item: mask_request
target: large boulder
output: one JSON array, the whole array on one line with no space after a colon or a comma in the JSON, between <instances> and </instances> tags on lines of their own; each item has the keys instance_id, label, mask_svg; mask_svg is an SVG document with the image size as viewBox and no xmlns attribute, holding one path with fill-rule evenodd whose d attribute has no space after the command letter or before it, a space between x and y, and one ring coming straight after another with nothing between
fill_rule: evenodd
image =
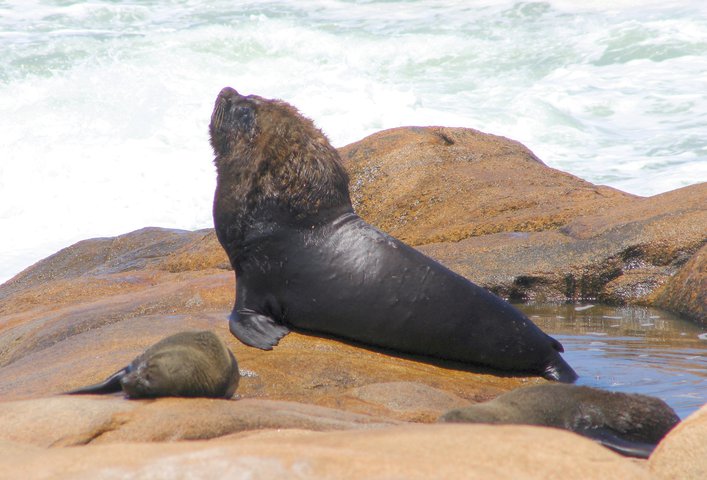
<instances>
[{"instance_id":1,"label":"large boulder","mask_svg":"<svg viewBox=\"0 0 707 480\"><path fill-rule=\"evenodd\" d=\"M298 333L288 334L272 352L245 347L230 335L226 320L234 299L235 277L212 230L188 231L147 228L117 237L83 241L41 261L0 287L0 472L9 478L209 478L215 476L258 478L461 478L651 478L646 469L578 436L557 430L526 427L427 425L445 411L492 398L518 387L546 382L538 377L509 376L459 364L418 358ZM410 243L481 285L514 299L577 299L593 297L612 302L658 304L702 322L705 318L705 256L707 183L644 199L590 183L548 167L519 143L471 130L433 127L384 131L340 150L351 176L352 197L360 214L373 224ZM237 355L242 376L235 400L175 399L128 401L119 394L104 396L58 396L62 392L99 381L125 365L151 344L180 330L214 330ZM680 441L699 452L691 432L674 441L672 432L650 461L653 474L678 471Z\"/></svg>"},{"instance_id":2,"label":"large boulder","mask_svg":"<svg viewBox=\"0 0 707 480\"><path fill-rule=\"evenodd\" d=\"M352 198L359 214L372 224L408 242L473 281L501 295L517 300L558 301L596 300L616 304L657 304L700 322L707 322L707 275L703 263L688 270L679 284L667 289L672 278L707 240L707 182L647 198L639 197L591 183L544 165L533 153L518 142L469 129L436 127L384 130L340 150L351 177ZM691 289L679 288L689 282Z\"/></svg>"},{"instance_id":3,"label":"large boulder","mask_svg":"<svg viewBox=\"0 0 707 480\"><path fill-rule=\"evenodd\" d=\"M379 132L341 149L340 153L351 176L350 190L355 208L362 217L392 235L413 245L460 241L468 238L504 232L535 232L558 229L579 216L605 212L638 198L612 188L595 185L569 174L548 167L522 144L503 137L483 133L472 129L435 127L403 127Z\"/></svg>"},{"instance_id":4,"label":"large boulder","mask_svg":"<svg viewBox=\"0 0 707 480\"><path fill-rule=\"evenodd\" d=\"M341 430L390 426L400 422L300 403L254 399L231 400L211 399L162 398L151 400L129 401L117 395L100 396L80 395L0 402L0 422L3 426L0 436L0 441L29 444L41 447L53 447L122 442L149 442L210 439L247 431L266 429L300 429L314 431Z\"/></svg>"},{"instance_id":5,"label":"large boulder","mask_svg":"<svg viewBox=\"0 0 707 480\"><path fill-rule=\"evenodd\" d=\"M643 468L586 439L568 432L538 427L507 426L412 425L360 431L316 432L297 430L271 430L227 436L217 440L143 444L120 443L44 449L39 447L0 440L0 470L5 478L40 479L84 479L147 478L156 480L225 478L244 479L292 478L297 479L447 479L451 478L480 479L537 479L560 478L648 480L653 477Z\"/></svg>"},{"instance_id":6,"label":"large boulder","mask_svg":"<svg viewBox=\"0 0 707 480\"><path fill-rule=\"evenodd\" d=\"M707 307L707 244L690 258L674 277L669 280L664 288L657 291L654 295L654 305L674 312L685 317L694 319L703 326L707 326L707 315L705 311Z\"/></svg>"},{"instance_id":7,"label":"large boulder","mask_svg":"<svg viewBox=\"0 0 707 480\"><path fill-rule=\"evenodd\" d=\"M704 405L701 409L691 415L677 426L666 436L653 453L649 459L648 465L651 472L661 479L670 480L698 480L707 478L707 405Z\"/></svg>"}]
</instances>

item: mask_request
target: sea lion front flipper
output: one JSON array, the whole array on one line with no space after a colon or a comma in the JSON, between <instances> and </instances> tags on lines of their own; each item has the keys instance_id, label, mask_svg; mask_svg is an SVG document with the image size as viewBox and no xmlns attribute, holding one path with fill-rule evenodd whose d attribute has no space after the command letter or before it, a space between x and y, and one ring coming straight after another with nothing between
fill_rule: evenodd
<instances>
[{"instance_id":1,"label":"sea lion front flipper","mask_svg":"<svg viewBox=\"0 0 707 480\"><path fill-rule=\"evenodd\" d=\"M580 434L596 441L608 448L616 452L625 456L640 458L648 458L657 445L647 443L629 440L622 438L613 430L606 428L585 428L587 429L574 430Z\"/></svg>"},{"instance_id":2,"label":"sea lion front flipper","mask_svg":"<svg viewBox=\"0 0 707 480\"><path fill-rule=\"evenodd\" d=\"M65 394L102 394L118 392L122 390L121 380L130 370L130 365L110 375L107 379L100 383L76 389L71 391L65 392Z\"/></svg>"},{"instance_id":3,"label":"sea lion front flipper","mask_svg":"<svg viewBox=\"0 0 707 480\"><path fill-rule=\"evenodd\" d=\"M283 337L291 331L288 328L271 317L261 314L249 309L241 308L233 311L229 319L230 332L242 342L250 346L265 350L271 350L279 341Z\"/></svg>"}]
</instances>

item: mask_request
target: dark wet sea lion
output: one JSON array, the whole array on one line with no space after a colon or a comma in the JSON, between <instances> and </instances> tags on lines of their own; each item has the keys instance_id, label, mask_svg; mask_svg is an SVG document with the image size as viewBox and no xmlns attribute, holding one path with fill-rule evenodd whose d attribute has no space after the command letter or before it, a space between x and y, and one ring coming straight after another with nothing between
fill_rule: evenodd
<instances>
[{"instance_id":1,"label":"dark wet sea lion","mask_svg":"<svg viewBox=\"0 0 707 480\"><path fill-rule=\"evenodd\" d=\"M230 319L230 331L245 344L268 350L292 329L330 335L396 351L486 366L516 372L526 372L565 382L573 382L577 375L558 353L564 351L560 343L544 333L515 307L396 239L367 224L354 213L349 197L348 177L335 150L321 131L289 104L252 95L244 97L228 86L218 94L211 120L210 135L218 174L213 213L217 236L228 255L237 277L236 300Z\"/></svg>"},{"instance_id":2,"label":"dark wet sea lion","mask_svg":"<svg viewBox=\"0 0 707 480\"><path fill-rule=\"evenodd\" d=\"M456 422L506 424L522 424L546 426L569 430L590 438L624 455L642 458L647 458L661 439L679 422L679 417L668 405L658 398L643 395L604 391L600 389L582 386L556 385L541 385L513 390L490 401L459 409L451 410L439 418L443 422Z\"/></svg>"},{"instance_id":3,"label":"dark wet sea lion","mask_svg":"<svg viewBox=\"0 0 707 480\"><path fill-rule=\"evenodd\" d=\"M179 397L196 397L231 398L236 390L239 380L238 366L234 356L218 336L208 331L182 332L163 339L150 347L127 366L109 377L103 382L71 391L67 394L99 394L117 392L122 389L128 398Z\"/></svg>"}]
</instances>

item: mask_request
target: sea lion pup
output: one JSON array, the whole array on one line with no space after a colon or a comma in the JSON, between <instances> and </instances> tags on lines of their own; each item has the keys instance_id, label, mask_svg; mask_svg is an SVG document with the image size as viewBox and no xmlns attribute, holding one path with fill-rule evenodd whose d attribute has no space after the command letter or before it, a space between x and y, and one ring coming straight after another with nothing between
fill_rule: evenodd
<instances>
[{"instance_id":1,"label":"sea lion pup","mask_svg":"<svg viewBox=\"0 0 707 480\"><path fill-rule=\"evenodd\" d=\"M516 372L539 374L549 379L572 383L578 376L561 357L562 346L511 305L407 245L369 225L354 213L349 197L348 178L338 154L321 131L286 102L242 95L228 86L217 97L210 124L210 139L215 155L217 179L213 213L217 237L229 257L237 278L236 299L229 323L231 332L246 345L269 350L292 329L329 335L395 351L475 364Z\"/></svg>"},{"instance_id":2,"label":"sea lion pup","mask_svg":"<svg viewBox=\"0 0 707 480\"><path fill-rule=\"evenodd\" d=\"M67 394L100 394L117 392L122 389L128 398L187 397L232 398L239 382L239 372L235 357L218 336L208 330L207 331L183 332L162 339L133 360L129 365L110 376L103 382L71 391Z\"/></svg>"},{"instance_id":3,"label":"sea lion pup","mask_svg":"<svg viewBox=\"0 0 707 480\"><path fill-rule=\"evenodd\" d=\"M539 425L569 430L592 439L617 452L627 456L647 458L661 439L679 422L679 418L673 410L660 399L644 395L613 392L582 386L556 384L535 386L517 389L502 395L493 400L468 407L452 410L440 417L439 422L454 422Z\"/></svg>"}]
</instances>

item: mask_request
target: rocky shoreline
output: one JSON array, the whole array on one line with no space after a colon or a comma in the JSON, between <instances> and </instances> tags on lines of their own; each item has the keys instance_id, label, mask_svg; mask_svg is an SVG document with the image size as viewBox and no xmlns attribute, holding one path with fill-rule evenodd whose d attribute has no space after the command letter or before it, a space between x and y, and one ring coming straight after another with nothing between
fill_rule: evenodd
<instances>
[{"instance_id":1,"label":"rocky shoreline","mask_svg":"<svg viewBox=\"0 0 707 480\"><path fill-rule=\"evenodd\" d=\"M707 473L707 411L705 406L670 433L647 462L626 459L575 434L541 427L469 425L429 425L445 411L493 398L520 386L545 383L543 379L506 376L442 362L434 364L324 338L290 334L270 353L245 347L229 334L225 319L233 303L234 279L227 259L212 230L193 232L148 228L117 237L83 241L41 261L0 287L0 478L204 478L225 475L230 478L607 478L703 478ZM468 129L430 127L386 130L339 150L351 177L351 190L357 211L369 222L416 247L479 284L514 300L563 301L567 299L660 306L707 326L707 184L699 184L645 199L597 185L548 167L518 142ZM57 396L60 392L104 379L149 345L179 330L208 329L218 334L237 356L242 375L236 401L196 399L125 400L120 396Z\"/></svg>"},{"instance_id":2,"label":"rocky shoreline","mask_svg":"<svg viewBox=\"0 0 707 480\"><path fill-rule=\"evenodd\" d=\"M518 301L597 301L610 304L652 305L673 311L700 324L707 325L707 207L707 182L650 197L638 197L608 187L595 185L543 164L532 152L517 142L469 129L432 127L428 128L402 128L384 131L341 149L342 156L351 173L352 196L357 212L368 222L414 246L477 283L505 297Z\"/></svg>"}]
</instances>

